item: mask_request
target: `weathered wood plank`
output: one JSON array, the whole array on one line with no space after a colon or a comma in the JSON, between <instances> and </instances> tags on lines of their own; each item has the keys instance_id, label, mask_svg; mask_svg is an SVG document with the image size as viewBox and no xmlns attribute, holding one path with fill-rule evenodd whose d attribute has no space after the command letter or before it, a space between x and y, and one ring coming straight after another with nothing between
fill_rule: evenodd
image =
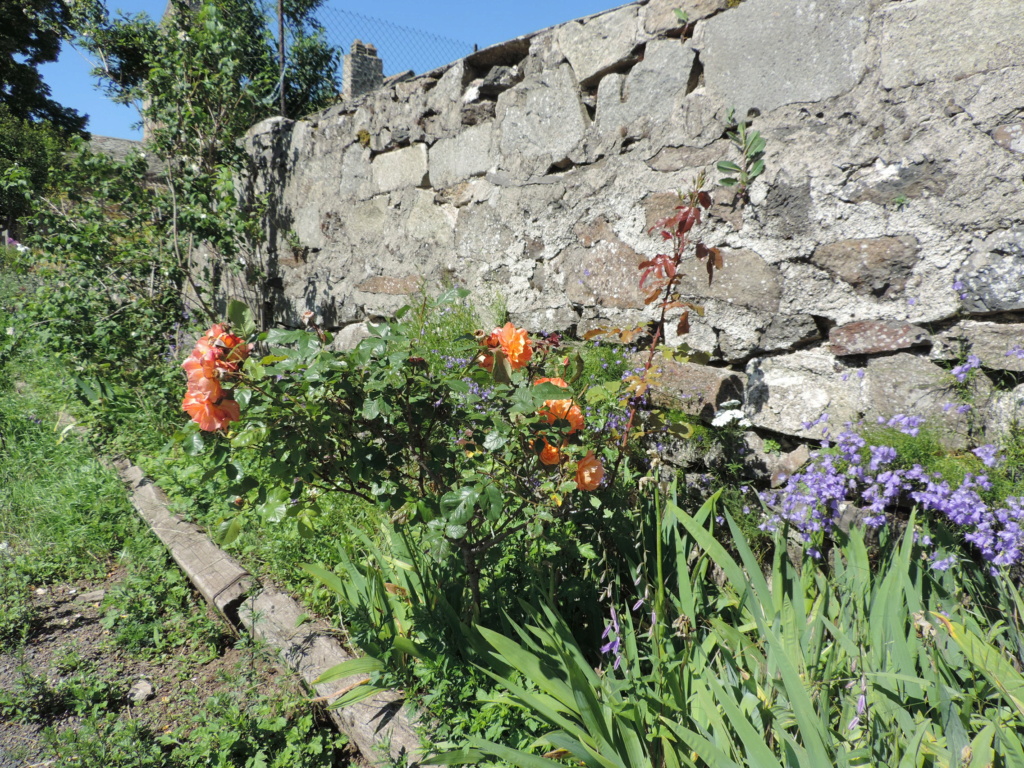
<instances>
[{"instance_id":1,"label":"weathered wood plank","mask_svg":"<svg viewBox=\"0 0 1024 768\"><path fill-rule=\"evenodd\" d=\"M161 489L146 478L138 467L123 459L113 463L130 490L132 505L166 546L171 555L203 596L235 626L241 626L279 652L284 663L299 674L309 687L319 695L326 696L358 681L359 676L315 686L311 683L326 670L352 658L332 635L332 629L322 622L299 621L306 613L294 599L272 586L261 585L241 565L222 550L198 527L171 513L166 496ZM396 692L383 692L344 709L330 711L330 716L340 730L347 735L369 764L390 764L396 760L404 760L413 768L431 768L416 761L422 752L420 741L406 712L402 707L403 697Z\"/></svg>"}]
</instances>

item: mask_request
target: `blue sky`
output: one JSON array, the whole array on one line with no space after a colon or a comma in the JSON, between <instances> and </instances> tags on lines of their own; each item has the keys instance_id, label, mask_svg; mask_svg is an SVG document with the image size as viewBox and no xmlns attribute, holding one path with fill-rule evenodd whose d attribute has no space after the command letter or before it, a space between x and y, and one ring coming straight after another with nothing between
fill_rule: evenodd
<instances>
[{"instance_id":1,"label":"blue sky","mask_svg":"<svg viewBox=\"0 0 1024 768\"><path fill-rule=\"evenodd\" d=\"M609 9L619 4L616 0L521 0L515 3L483 2L479 0L389 0L376 4L354 4L346 0L326 0L325 7L357 13L407 28L484 47L576 18ZM135 109L110 102L96 86L96 81L89 74L91 65L82 52L65 44L58 61L41 67L45 82L50 86L53 99L90 116L88 130L96 134L124 138L141 139L141 131L136 126L140 117ZM111 9L128 13L145 13L154 18L162 15L167 0L108 0ZM385 58L386 72L393 70Z\"/></svg>"}]
</instances>

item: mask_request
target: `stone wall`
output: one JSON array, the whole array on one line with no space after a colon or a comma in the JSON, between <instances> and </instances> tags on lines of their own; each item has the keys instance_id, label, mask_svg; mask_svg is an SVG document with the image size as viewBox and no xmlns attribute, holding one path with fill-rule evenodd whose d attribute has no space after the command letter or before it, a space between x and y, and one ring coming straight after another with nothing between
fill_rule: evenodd
<instances>
[{"instance_id":1,"label":"stone wall","mask_svg":"<svg viewBox=\"0 0 1024 768\"><path fill-rule=\"evenodd\" d=\"M713 354L712 369L677 370L671 379L698 410L740 387L755 427L796 438L821 434L802 425L828 412L833 423L905 412L928 414L962 437L968 416L941 407L954 399L948 367L967 354L978 354L985 369L978 393L992 402L977 412L996 429L1020 411L1024 388L1007 387L1024 361L1005 352L1024 344L1024 20L1018 0L751 0L729 9L727 0L648 0L552 28L484 50L446 67L299 121L272 119L255 126L246 139L253 159L253 191L269 194L267 269L276 320L293 325L309 309L328 327L342 328L397 310L420 286L456 282L484 297L501 292L514 321L533 330L573 329L579 334L597 325L632 323L646 316L635 266L660 248L646 231L700 171L735 155L724 135L727 110L749 116L767 141L766 169L743 206L720 188L702 239L723 248L725 267L709 289L696 262L687 290L708 309L686 341ZM689 25L677 20L674 7L689 13Z\"/></svg>"}]
</instances>

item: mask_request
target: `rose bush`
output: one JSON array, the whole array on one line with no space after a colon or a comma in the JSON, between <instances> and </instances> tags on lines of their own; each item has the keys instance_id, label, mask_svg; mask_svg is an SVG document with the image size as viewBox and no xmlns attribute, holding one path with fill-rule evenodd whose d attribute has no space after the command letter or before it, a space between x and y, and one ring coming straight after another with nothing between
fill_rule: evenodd
<instances>
[{"instance_id":1,"label":"rose bush","mask_svg":"<svg viewBox=\"0 0 1024 768\"><path fill-rule=\"evenodd\" d=\"M422 531L424 545L439 557L457 556L475 611L481 604L481 579L497 545L542 539L554 547L581 518L601 505L591 494L601 487L604 460L615 455L618 433L586 429L576 384L583 370L583 360L555 337L534 337L511 323L455 341L451 359L468 361L456 367L430 363L424 356L415 324L403 311L395 321L371 326L371 336L346 356L326 350L331 337L311 323L308 329L256 334L251 318L235 304L235 335L222 326L212 326L183 365L189 380L184 405L199 431L222 431L227 439L214 442L213 458L235 481L228 496L271 521L292 517L308 532L316 528L322 492L348 493L379 504L403 523ZM468 293L455 289L428 303L433 313ZM267 354L251 357L244 336L260 342ZM225 515L225 530L232 528L234 515Z\"/></svg>"}]
</instances>

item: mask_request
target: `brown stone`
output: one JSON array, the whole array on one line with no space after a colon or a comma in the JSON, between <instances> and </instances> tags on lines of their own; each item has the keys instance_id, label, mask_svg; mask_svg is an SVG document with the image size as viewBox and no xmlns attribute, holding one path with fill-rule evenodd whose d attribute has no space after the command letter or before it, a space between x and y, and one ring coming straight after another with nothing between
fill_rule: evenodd
<instances>
[{"instance_id":1,"label":"brown stone","mask_svg":"<svg viewBox=\"0 0 1024 768\"><path fill-rule=\"evenodd\" d=\"M711 299L775 315L778 311L782 293L782 279L777 269L769 264L757 253L748 249L728 250L722 249L723 270L715 272L710 286L704 263L692 258L684 260L682 267L685 275L678 281L679 291L683 296L700 302Z\"/></svg>"},{"instance_id":2,"label":"brown stone","mask_svg":"<svg viewBox=\"0 0 1024 768\"><path fill-rule=\"evenodd\" d=\"M391 295L406 295L418 292L422 284L422 277L414 275L410 275L397 277L380 275L368 278L356 286L356 290L368 293Z\"/></svg>"},{"instance_id":3,"label":"brown stone","mask_svg":"<svg viewBox=\"0 0 1024 768\"><path fill-rule=\"evenodd\" d=\"M838 356L863 355L900 350L930 344L930 336L923 328L907 323L884 321L859 321L832 329L829 335L829 345L832 353Z\"/></svg>"},{"instance_id":4,"label":"brown stone","mask_svg":"<svg viewBox=\"0 0 1024 768\"><path fill-rule=\"evenodd\" d=\"M992 131L992 138L998 144L1008 150L1020 153L1024 153L1024 123L1013 123L999 126Z\"/></svg>"},{"instance_id":5,"label":"brown stone","mask_svg":"<svg viewBox=\"0 0 1024 768\"><path fill-rule=\"evenodd\" d=\"M639 274L638 266L645 258L609 232L610 238L594 241L592 247L574 247L568 250L565 258L567 281L566 289L569 300L575 304L618 308L622 309L643 307L644 294L639 287Z\"/></svg>"},{"instance_id":6,"label":"brown stone","mask_svg":"<svg viewBox=\"0 0 1024 768\"><path fill-rule=\"evenodd\" d=\"M574 232L577 236L581 244L586 247L591 247L597 242L603 240L612 240L617 238L608 221L604 216L600 216L589 222L581 222L574 227Z\"/></svg>"},{"instance_id":7,"label":"brown stone","mask_svg":"<svg viewBox=\"0 0 1024 768\"><path fill-rule=\"evenodd\" d=\"M911 236L846 240L822 245L815 250L811 257L811 263L833 274L851 285L858 294L881 297L903 289L917 260L918 242Z\"/></svg>"},{"instance_id":8,"label":"brown stone","mask_svg":"<svg viewBox=\"0 0 1024 768\"><path fill-rule=\"evenodd\" d=\"M690 147L666 147L661 149L645 163L653 170L661 172L675 172L687 169L696 169L709 167L721 158L724 152L720 145L714 145L707 147L700 148Z\"/></svg>"},{"instance_id":9,"label":"brown stone","mask_svg":"<svg viewBox=\"0 0 1024 768\"><path fill-rule=\"evenodd\" d=\"M704 421L710 422L721 403L731 400L743 401L745 376L734 371L691 363L681 363L657 357L654 368L656 374L653 390L654 401L661 405L681 410L686 413L700 417Z\"/></svg>"}]
</instances>

